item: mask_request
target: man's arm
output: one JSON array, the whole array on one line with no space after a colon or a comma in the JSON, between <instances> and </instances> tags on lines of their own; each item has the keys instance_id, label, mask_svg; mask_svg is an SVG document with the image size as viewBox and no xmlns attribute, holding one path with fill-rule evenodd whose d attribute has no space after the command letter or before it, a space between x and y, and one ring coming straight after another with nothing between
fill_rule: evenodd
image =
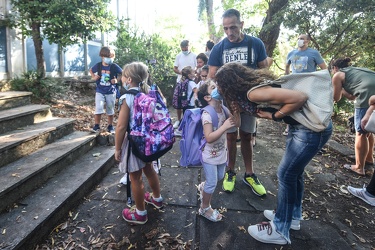
<instances>
[{"instance_id":1,"label":"man's arm","mask_svg":"<svg viewBox=\"0 0 375 250\"><path fill-rule=\"evenodd\" d=\"M217 71L219 68L218 66L209 66L208 80L209 79L215 79L215 75Z\"/></svg>"},{"instance_id":2,"label":"man's arm","mask_svg":"<svg viewBox=\"0 0 375 250\"><path fill-rule=\"evenodd\" d=\"M257 66L259 67L257 68L268 68L268 62L266 57L263 61L258 62Z\"/></svg>"},{"instance_id":3,"label":"man's arm","mask_svg":"<svg viewBox=\"0 0 375 250\"><path fill-rule=\"evenodd\" d=\"M173 71L177 74L181 74L181 73L178 68L178 66L174 66Z\"/></svg>"},{"instance_id":4,"label":"man's arm","mask_svg":"<svg viewBox=\"0 0 375 250\"><path fill-rule=\"evenodd\" d=\"M322 63L317 65L323 70L328 68L327 67L327 66L325 62Z\"/></svg>"},{"instance_id":5,"label":"man's arm","mask_svg":"<svg viewBox=\"0 0 375 250\"><path fill-rule=\"evenodd\" d=\"M285 75L289 75L290 73L290 64L286 64L285 69Z\"/></svg>"}]
</instances>

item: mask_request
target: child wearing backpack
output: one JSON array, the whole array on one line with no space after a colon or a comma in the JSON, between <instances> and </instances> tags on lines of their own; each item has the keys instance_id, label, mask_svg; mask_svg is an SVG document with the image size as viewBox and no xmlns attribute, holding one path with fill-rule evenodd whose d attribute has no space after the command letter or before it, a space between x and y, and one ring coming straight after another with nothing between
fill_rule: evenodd
<instances>
[{"instance_id":1,"label":"child wearing backpack","mask_svg":"<svg viewBox=\"0 0 375 250\"><path fill-rule=\"evenodd\" d=\"M174 109L182 109L184 114L187 109L191 109L195 108L195 101L197 98L198 85L195 81L195 73L194 69L190 66L185 66L181 71L182 76L180 81L175 88L172 102ZM177 136L181 136L181 131L176 129L175 134Z\"/></svg>"},{"instance_id":2,"label":"child wearing backpack","mask_svg":"<svg viewBox=\"0 0 375 250\"><path fill-rule=\"evenodd\" d=\"M227 160L227 150L226 131L235 126L240 127L240 119L239 112L235 112L234 116L230 115L229 109L222 105L222 98L219 93L216 84L211 80L206 81L208 82L202 84L198 92L198 98L203 107L201 118L204 136L206 143L202 147L202 151L201 160L205 175L205 182L203 182L197 186L199 193L200 191L201 205L198 214L214 222L222 221L222 215L216 209L212 209L210 203L218 181L222 180L224 177ZM217 116L218 120L217 128L213 127L213 118L211 113L206 110L208 108L215 109L213 113ZM229 118L225 116L228 114Z\"/></svg>"},{"instance_id":3,"label":"child wearing backpack","mask_svg":"<svg viewBox=\"0 0 375 250\"><path fill-rule=\"evenodd\" d=\"M108 117L108 124L107 131L112 134L116 133L113 127L113 120L115 104L117 96L119 92L117 82L117 78L122 72L121 68L117 64L113 63L115 56L115 51L109 47L105 46L100 49L99 55L102 59L102 61L94 65L90 70L90 74L92 79L96 81L95 111L95 119L94 117L95 124L91 131L95 133L100 131L100 124L101 116L104 112L104 103L106 107L106 113Z\"/></svg>"},{"instance_id":4,"label":"child wearing backpack","mask_svg":"<svg viewBox=\"0 0 375 250\"><path fill-rule=\"evenodd\" d=\"M159 179L150 162L145 162L133 154L130 148L128 137L131 132L128 125L132 123L133 115L133 107L136 96L130 93L126 93L119 99L119 116L115 136L115 157L116 161L125 161L127 170L129 174L135 205L131 209L126 208L122 211L122 215L125 221L134 224L144 224L148 221L147 212L145 208L145 202L159 209L163 207L163 199L160 193L160 188ZM125 65L123 69L122 80L124 85L128 85L129 89L128 91L136 90L145 93L149 93L149 86L147 85L148 69L146 65L141 62L133 62ZM142 179L142 173L144 173L152 190L152 193L145 193L144 186ZM171 129L173 130L172 124L170 124ZM128 136L126 134L128 130Z\"/></svg>"}]
</instances>

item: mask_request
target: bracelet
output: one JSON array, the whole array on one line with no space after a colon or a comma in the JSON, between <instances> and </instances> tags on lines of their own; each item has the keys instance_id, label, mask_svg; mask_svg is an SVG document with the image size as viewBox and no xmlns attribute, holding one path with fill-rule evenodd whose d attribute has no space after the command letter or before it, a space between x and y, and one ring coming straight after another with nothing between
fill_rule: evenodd
<instances>
[{"instance_id":1,"label":"bracelet","mask_svg":"<svg viewBox=\"0 0 375 250\"><path fill-rule=\"evenodd\" d=\"M272 113L272 119L277 122L281 122L282 120L282 118L276 118L275 115L276 112Z\"/></svg>"},{"instance_id":2,"label":"bracelet","mask_svg":"<svg viewBox=\"0 0 375 250\"><path fill-rule=\"evenodd\" d=\"M286 114L279 110L277 111L284 116L286 116Z\"/></svg>"}]
</instances>

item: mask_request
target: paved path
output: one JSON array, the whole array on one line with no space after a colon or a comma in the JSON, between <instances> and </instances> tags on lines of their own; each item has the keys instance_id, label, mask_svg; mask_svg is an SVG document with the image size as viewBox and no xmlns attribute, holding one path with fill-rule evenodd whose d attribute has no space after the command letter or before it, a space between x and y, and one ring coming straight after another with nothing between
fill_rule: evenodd
<instances>
[{"instance_id":1,"label":"paved path","mask_svg":"<svg viewBox=\"0 0 375 250\"><path fill-rule=\"evenodd\" d=\"M230 194L221 191L221 181L214 194L212 204L213 208L221 208L225 217L223 221L218 223L211 222L197 214L199 203L195 185L201 182L204 178L202 168L198 167L183 168L178 166L179 158L179 140L177 140L172 150L165 155L161 160L163 166L160 178L161 190L166 206L161 212L151 206L147 206L149 220L145 225L131 226L122 219L121 212L126 203L126 186L119 184L122 175L115 166L95 190L88 196L86 201L74 211L70 220L72 224L77 223L72 238L81 241L83 246L88 247L87 242L95 242L94 239L100 239L97 243L106 238L110 241L115 242L123 241L116 246L120 249L128 249L129 245L139 249L160 245L181 245L186 244L186 249L334 249L369 249L367 244L362 244L352 235L349 227L317 219L312 219L301 221L301 231L291 231L292 245L282 246L259 243L247 234L247 227L251 224L267 220L263 217L262 210L275 208L276 204L277 182L276 171L278 163L282 157L285 138L280 134L284 127L280 125L279 131L267 132L268 121L259 123L257 144L254 151L254 169L268 191L266 198L257 197L242 181L244 170L242 158L238 152L238 159L236 187L234 192ZM318 175L314 183L330 181L335 177L328 175ZM306 170L313 171L317 164L310 164ZM76 216L75 220L71 219Z\"/></svg>"}]
</instances>

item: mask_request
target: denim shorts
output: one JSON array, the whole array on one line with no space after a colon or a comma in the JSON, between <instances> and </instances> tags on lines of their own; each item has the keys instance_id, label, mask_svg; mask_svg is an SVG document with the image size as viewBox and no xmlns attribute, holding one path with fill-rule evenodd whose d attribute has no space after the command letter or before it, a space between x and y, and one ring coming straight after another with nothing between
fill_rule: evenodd
<instances>
[{"instance_id":1,"label":"denim shorts","mask_svg":"<svg viewBox=\"0 0 375 250\"><path fill-rule=\"evenodd\" d=\"M354 117L354 124L356 132L363 134L368 133L364 131L363 131L361 127L361 121L362 119L365 115L368 109L369 108L355 108Z\"/></svg>"}]
</instances>

